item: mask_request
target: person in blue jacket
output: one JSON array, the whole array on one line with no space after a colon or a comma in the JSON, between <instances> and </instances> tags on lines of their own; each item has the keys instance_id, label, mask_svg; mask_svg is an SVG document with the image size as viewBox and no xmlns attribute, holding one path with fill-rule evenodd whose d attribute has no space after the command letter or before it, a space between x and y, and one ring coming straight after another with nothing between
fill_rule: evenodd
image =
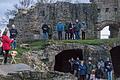
<instances>
[{"instance_id":1,"label":"person in blue jacket","mask_svg":"<svg viewBox=\"0 0 120 80\"><path fill-rule=\"evenodd\" d=\"M78 80L86 80L87 70L87 66L85 65L83 60L82 60L78 68Z\"/></svg>"},{"instance_id":2,"label":"person in blue jacket","mask_svg":"<svg viewBox=\"0 0 120 80\"><path fill-rule=\"evenodd\" d=\"M62 22L58 22L56 26L56 30L58 33L58 39L61 40L62 40L62 34L64 30L64 24Z\"/></svg>"}]
</instances>

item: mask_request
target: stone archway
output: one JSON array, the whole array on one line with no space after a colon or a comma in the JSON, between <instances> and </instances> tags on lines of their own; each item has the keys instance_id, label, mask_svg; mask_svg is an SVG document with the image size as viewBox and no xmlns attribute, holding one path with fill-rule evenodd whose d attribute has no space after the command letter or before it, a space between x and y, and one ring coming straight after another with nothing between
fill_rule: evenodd
<instances>
[{"instance_id":1,"label":"stone archway","mask_svg":"<svg viewBox=\"0 0 120 80\"><path fill-rule=\"evenodd\" d=\"M71 50L75 50L79 49L82 50L83 58L86 62L88 60L88 56L89 58L90 56L95 64L97 60L101 59L101 58L105 60L106 58L110 56L111 55L107 53L109 53L109 49L108 51L107 48L102 46L92 45L84 45L76 43L67 43L65 44L54 44L49 46L45 48L43 53L44 57L48 58L49 62L48 64L51 64L48 66L50 69L50 70L54 71L55 62L56 60L55 59L56 55L60 55L58 54L62 52L62 51Z\"/></svg>"},{"instance_id":2,"label":"stone archway","mask_svg":"<svg viewBox=\"0 0 120 80\"><path fill-rule=\"evenodd\" d=\"M119 30L120 26L118 22L109 20L104 20L106 21L102 21L96 24L96 29L95 29L97 32L97 38L101 39L100 38L100 31L107 26L109 26L110 34L110 38L114 38L118 37L119 33Z\"/></svg>"},{"instance_id":3,"label":"stone archway","mask_svg":"<svg viewBox=\"0 0 120 80\"><path fill-rule=\"evenodd\" d=\"M117 46L115 47L110 50L112 62L113 63L114 73L116 77L120 77L120 53L119 55L120 51L120 46Z\"/></svg>"},{"instance_id":4,"label":"stone archway","mask_svg":"<svg viewBox=\"0 0 120 80\"><path fill-rule=\"evenodd\" d=\"M71 49L69 50L65 50L61 52L55 56L55 61L54 70L57 71L64 72L68 73L66 72L71 72L71 66L69 62L70 59L72 58L76 59L78 56L80 60L83 60L83 56L82 49Z\"/></svg>"}]
</instances>

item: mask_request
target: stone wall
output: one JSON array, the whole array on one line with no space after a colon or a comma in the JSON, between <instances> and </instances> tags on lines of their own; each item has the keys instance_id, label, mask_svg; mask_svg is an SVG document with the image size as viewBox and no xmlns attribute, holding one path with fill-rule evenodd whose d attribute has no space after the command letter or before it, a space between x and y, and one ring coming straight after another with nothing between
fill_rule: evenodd
<instances>
[{"instance_id":1,"label":"stone wall","mask_svg":"<svg viewBox=\"0 0 120 80\"><path fill-rule=\"evenodd\" d=\"M99 12L98 21L99 22L103 21L108 20L116 21L116 18L118 18L117 14L120 8L118 5L120 4L118 4L119 0L108 0L110 1L102 0L94 0L97 5L97 8ZM119 16L119 18L120 18L120 17Z\"/></svg>"},{"instance_id":2,"label":"stone wall","mask_svg":"<svg viewBox=\"0 0 120 80\"><path fill-rule=\"evenodd\" d=\"M87 61L90 56L93 60L95 64L96 62L97 61L101 59L106 60L108 56L109 57L110 57L109 48L109 47L103 45L99 46L91 45L84 45L72 43L70 44L65 44L59 45L61 44L55 45L51 45L46 48L43 52L43 55L47 58L49 59L49 63L53 64L51 66L52 70L53 69L55 64L55 56L61 52L65 50L78 49L82 49L83 51L83 59Z\"/></svg>"},{"instance_id":3,"label":"stone wall","mask_svg":"<svg viewBox=\"0 0 120 80\"><path fill-rule=\"evenodd\" d=\"M56 55L65 50L75 49L79 49L83 50L83 55L85 60L89 60L88 59L90 56L94 62L95 62L100 59L106 60L108 56L109 57L110 57L110 53L109 52L112 48L113 47L118 46L116 45L120 45L120 44L119 40L118 42L112 44L111 46L106 44L107 45L101 45L99 46L95 45L79 44L74 43L58 44L54 44L47 46L46 47L44 50L36 51L37 50L23 53L23 56L21 58L21 62L22 62L29 65L34 69L37 71L22 71L14 73L10 73L8 76L4 76L0 75L0 79L3 80L9 80L7 79L12 80L76 80L78 79L71 74L69 73L63 73L55 71L54 72L55 57ZM37 68L38 66L39 68L39 69ZM48 67L48 71L47 69ZM46 60L48 61L45 61Z\"/></svg>"},{"instance_id":4,"label":"stone wall","mask_svg":"<svg viewBox=\"0 0 120 80\"><path fill-rule=\"evenodd\" d=\"M47 4L38 3L34 6L33 6L29 9L27 10L23 9L19 9L17 14L16 15L13 20L11 18L8 25L8 28L11 28L11 25L14 24L15 24L17 29L18 29L19 34L18 35L18 41L24 41L36 39L34 38L37 36L36 40L37 39L42 39L42 32L41 27L43 23L46 23L50 25L50 26L53 30L54 32L54 27L58 21L62 21L64 23L67 21L71 21L75 22L76 19L80 19L78 20L86 22L87 26L86 35L87 38L92 38L93 36L94 23L95 23L92 19L94 14L92 13L93 9L93 8L90 3L84 3L86 4L82 3L76 4L65 2L58 2L54 3L49 3L51 4L47 3ZM54 33L53 31L52 33Z\"/></svg>"},{"instance_id":5,"label":"stone wall","mask_svg":"<svg viewBox=\"0 0 120 80\"><path fill-rule=\"evenodd\" d=\"M112 44L112 46L110 45L99 45L101 46L93 45L82 44L72 43L61 44L63 43L56 44L52 44L47 46L46 47L44 50L36 51L37 50L30 52L24 53L21 60L22 60L23 63L30 65L33 69L46 72L47 71L54 71L55 59L56 55L57 55L63 51L66 50L80 49L82 50L83 58L86 62L90 56L95 64L98 60L102 59L105 60L108 58L106 57L110 57L111 59L110 55L110 51L112 48L113 47L114 47L120 44L119 42L116 43ZM66 53L64 54L68 54L70 53Z\"/></svg>"},{"instance_id":6,"label":"stone wall","mask_svg":"<svg viewBox=\"0 0 120 80\"><path fill-rule=\"evenodd\" d=\"M86 38L90 39L95 38L100 38L99 35L100 37L99 31L103 29L104 27L109 26L111 27L110 31L111 33L110 37L117 37L119 36L120 20L120 14L119 16L120 10L120 1L118 0L91 0L94 2L90 3L81 3L77 4L65 2L61 2L51 3L44 4L38 3L30 8L31 9L25 10L18 10L18 12L12 21L10 20L8 26L10 29L12 24L15 24L17 28L19 33L18 37L18 41L23 41L38 39L42 39L42 32L41 27L43 23L48 23L53 30L52 34L53 33L55 33L54 31L54 27L57 22L60 21L64 22L69 21L75 21L75 19L78 19L82 21L86 22L87 26L86 34ZM102 24L105 23L105 25Z\"/></svg>"},{"instance_id":7,"label":"stone wall","mask_svg":"<svg viewBox=\"0 0 120 80\"><path fill-rule=\"evenodd\" d=\"M119 32L120 24L120 3L119 5L120 1L118 0L93 0L93 4L94 2L97 6L97 10L98 14L96 28L95 26L95 31L98 31L97 34L94 34L100 36L99 33L99 31L103 29L104 27L109 26L110 27L109 31L110 29L110 38L114 38L118 37L119 33L117 32ZM104 25L102 24L105 23ZM99 36L98 38L100 38Z\"/></svg>"},{"instance_id":8,"label":"stone wall","mask_svg":"<svg viewBox=\"0 0 120 80\"><path fill-rule=\"evenodd\" d=\"M50 72L44 73L46 72L38 72L24 71L20 71L22 72L12 73L11 73L6 76L4 76L0 75L0 79L3 80L76 80L78 79L71 74L67 73L54 72Z\"/></svg>"}]
</instances>

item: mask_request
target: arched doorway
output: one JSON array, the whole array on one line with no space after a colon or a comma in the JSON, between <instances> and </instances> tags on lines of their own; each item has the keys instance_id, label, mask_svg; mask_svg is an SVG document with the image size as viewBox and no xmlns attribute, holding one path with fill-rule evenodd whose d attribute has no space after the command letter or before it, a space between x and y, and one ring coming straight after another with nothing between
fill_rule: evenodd
<instances>
[{"instance_id":1,"label":"arched doorway","mask_svg":"<svg viewBox=\"0 0 120 80\"><path fill-rule=\"evenodd\" d=\"M114 73L116 77L120 77L120 46L118 46L113 48L110 50L113 66L114 70Z\"/></svg>"},{"instance_id":2,"label":"arched doorway","mask_svg":"<svg viewBox=\"0 0 120 80\"><path fill-rule=\"evenodd\" d=\"M114 38L118 37L119 31L119 23L114 21L106 20L107 21L103 21L96 24L97 28L96 26L97 34L97 38L101 39L101 34L102 30L106 29L104 30L106 31L103 31L105 35L108 34L109 34L109 38ZM108 28L108 26L109 26L109 27Z\"/></svg>"},{"instance_id":3,"label":"arched doorway","mask_svg":"<svg viewBox=\"0 0 120 80\"><path fill-rule=\"evenodd\" d=\"M100 32L100 39L109 39L110 34L109 27L110 26L107 26L103 28Z\"/></svg>"},{"instance_id":4,"label":"arched doorway","mask_svg":"<svg viewBox=\"0 0 120 80\"><path fill-rule=\"evenodd\" d=\"M69 50L65 50L61 52L55 56L55 62L54 69L55 71L64 72L66 73L71 72L71 66L69 62L70 59L72 58L76 59L78 56L80 60L83 60L83 54L81 49L71 49Z\"/></svg>"}]
</instances>

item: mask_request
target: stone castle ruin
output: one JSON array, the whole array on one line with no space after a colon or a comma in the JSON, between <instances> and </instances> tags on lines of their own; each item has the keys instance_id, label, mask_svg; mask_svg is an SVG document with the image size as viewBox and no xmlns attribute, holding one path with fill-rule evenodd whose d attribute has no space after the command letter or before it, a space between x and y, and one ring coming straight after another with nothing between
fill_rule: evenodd
<instances>
[{"instance_id":1,"label":"stone castle ruin","mask_svg":"<svg viewBox=\"0 0 120 80\"><path fill-rule=\"evenodd\" d=\"M80 21L85 22L87 26L86 35L87 38L93 38L94 36L94 25L96 17L95 18L93 14L94 12L94 8L92 4L88 3L80 3L76 4L67 2L57 2L55 3L45 3L47 4L38 3L34 6L33 6L28 10L22 9L18 10L18 12L14 18L9 20L9 22L8 27L11 28L11 25L14 24L16 25L16 29L17 28L19 33L18 38L19 41L24 41L42 38L42 32L41 27L43 23L45 23L49 24L49 25L53 30L52 34L53 33L55 33L54 28L56 24L56 23L60 21L64 23L68 21L73 21L74 23L77 18Z\"/></svg>"},{"instance_id":2,"label":"stone castle ruin","mask_svg":"<svg viewBox=\"0 0 120 80\"><path fill-rule=\"evenodd\" d=\"M119 16L120 12L120 1L118 0L92 0L92 3L95 3L97 6L97 10L98 14L97 21L95 29L97 38L100 38L100 32L104 27L109 26L110 36L109 37L111 38L118 37L120 33L120 14Z\"/></svg>"},{"instance_id":3,"label":"stone castle ruin","mask_svg":"<svg viewBox=\"0 0 120 80\"><path fill-rule=\"evenodd\" d=\"M52 28L54 35L56 32L54 28L56 24L56 23L60 21L64 23L67 21L73 21L73 22L77 19L79 19L82 23L82 21L86 23L87 28L86 33L86 39L100 38L100 32L104 27L109 26L110 34L110 38L115 38L120 36L120 15L119 17L120 9L120 1L118 0L91 0L91 3L78 3L78 4L66 2L47 3L47 4L38 3L34 6L27 10L25 9L19 9L17 14L16 14L14 18L9 20L8 28L11 28L11 24L15 24L17 29L18 29L19 34L18 35L18 41L24 42L25 41L37 39L42 39L42 32L41 27L43 23L47 23ZM67 61L72 57L73 55L75 59L78 56L81 60L84 59L88 59L88 57L92 57L94 61L98 61L95 59L105 59L111 55L115 70L116 73L115 73L119 78L119 65L120 63L115 61L118 61L119 57L117 53L120 49L120 47L117 47L111 46L115 48L111 49L108 49L110 48L103 45L99 46L85 45L72 44L68 44L62 45L64 44L60 45L51 45L45 48L44 52L43 52L45 57L49 59L49 63L52 71L53 70L54 70L62 72L69 72L70 70L71 69L62 64L66 64L69 65L68 62L67 63L63 61ZM62 66L62 68L59 68L59 66ZM73 53L76 52L76 54ZM63 54L66 53L68 54ZM61 65L58 64L60 63Z\"/></svg>"},{"instance_id":4,"label":"stone castle ruin","mask_svg":"<svg viewBox=\"0 0 120 80\"><path fill-rule=\"evenodd\" d=\"M110 38L118 37L120 32L120 23L119 25L120 17L119 15L120 11L120 1L116 0L108 0L110 1L104 0L91 0L91 3L74 3L64 2L48 3L44 4L42 3L38 3L34 6L33 6L29 9L28 10L24 9L19 9L17 14L16 14L14 18L9 20L8 28L11 28L11 25L14 24L16 25L16 29L17 28L19 33L18 38L19 41L24 41L38 39L42 39L42 32L41 27L43 23L47 23L52 29L54 34L56 33L54 28L56 24L58 21L62 21L64 23L67 21L71 21L75 22L76 18L77 19L82 22L85 22L87 27L86 34L86 39L100 38L100 32L104 27L109 26L110 34Z\"/></svg>"}]
</instances>

